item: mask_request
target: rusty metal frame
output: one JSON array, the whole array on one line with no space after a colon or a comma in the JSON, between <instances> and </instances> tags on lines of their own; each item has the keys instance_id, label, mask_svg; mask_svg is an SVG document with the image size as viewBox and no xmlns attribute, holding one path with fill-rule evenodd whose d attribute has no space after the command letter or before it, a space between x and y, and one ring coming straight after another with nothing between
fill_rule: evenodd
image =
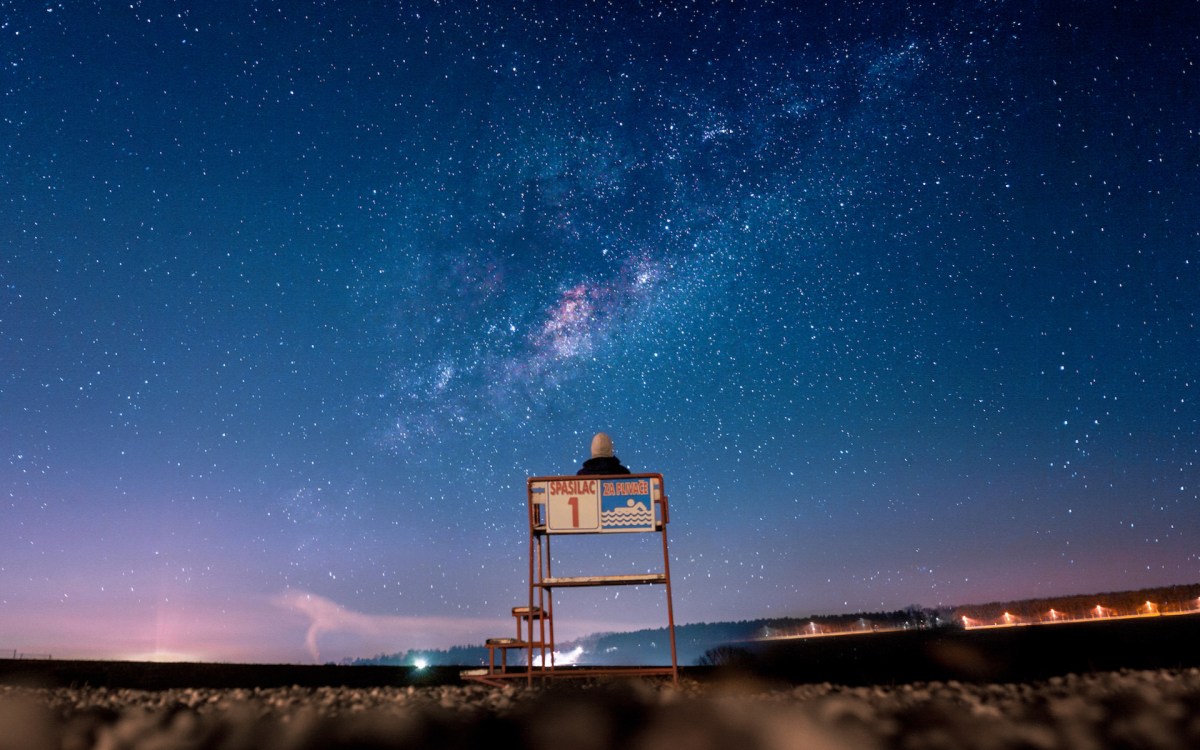
<instances>
[{"instance_id":1,"label":"rusty metal frame","mask_svg":"<svg viewBox=\"0 0 1200 750\"><path fill-rule=\"evenodd\" d=\"M551 538L559 534L549 531L547 500L534 500L533 484L550 481L580 481L579 475L532 477L527 479L528 564L528 606L513 608L512 613L516 621L516 638L488 639L489 665L486 670L473 670L463 673L463 679L498 686L521 678L531 685L534 679L606 677L613 676L670 676L676 685L679 677L667 531L669 506L662 475L656 472L624 475L588 475L585 480L628 479L646 479L658 482L659 494L652 501L655 507L653 528L619 533L660 533L662 542L662 571L636 575L554 577L552 569ZM658 584L665 586L671 661L670 667L596 667L560 666L555 663L556 636L553 589L558 588ZM524 670L508 669L507 651L518 649L526 651L526 664ZM495 671L495 653L501 651L501 670ZM602 531L569 532L562 535L607 533Z\"/></svg>"},{"instance_id":2,"label":"rusty metal frame","mask_svg":"<svg viewBox=\"0 0 1200 750\"><path fill-rule=\"evenodd\" d=\"M534 667L533 648L528 651L529 681L534 677L579 677L617 675L668 675L678 683L678 666L667 529L669 518L669 504L662 476L656 472L625 475L589 475L586 480L618 479L623 480L644 478L656 482L660 492L652 501L656 507L652 532L626 532L631 533L660 533L663 555L662 572L633 575L554 577L552 567L551 538L556 535L548 530L547 519L540 515L548 512L546 502L534 500L533 484L552 481L579 481L581 477L569 476L531 477L527 479L527 499L529 510L530 563L529 594L530 606L542 606L548 620L549 638L542 640L540 667ZM555 612L553 590L559 588L664 584L666 598L671 659L670 667L559 667L555 662L556 639L555 634ZM548 649L551 662L546 666L545 656Z\"/></svg>"}]
</instances>

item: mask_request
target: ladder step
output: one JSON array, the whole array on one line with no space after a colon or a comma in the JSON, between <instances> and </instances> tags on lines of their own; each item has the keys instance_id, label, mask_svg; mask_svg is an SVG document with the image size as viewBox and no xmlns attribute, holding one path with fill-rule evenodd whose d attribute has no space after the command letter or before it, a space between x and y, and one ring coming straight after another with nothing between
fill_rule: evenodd
<instances>
[{"instance_id":1,"label":"ladder step","mask_svg":"<svg viewBox=\"0 0 1200 750\"><path fill-rule=\"evenodd\" d=\"M543 617L544 614L542 608L538 606L528 607L530 606L517 606L512 608L512 616L527 619L531 618L535 619Z\"/></svg>"}]
</instances>

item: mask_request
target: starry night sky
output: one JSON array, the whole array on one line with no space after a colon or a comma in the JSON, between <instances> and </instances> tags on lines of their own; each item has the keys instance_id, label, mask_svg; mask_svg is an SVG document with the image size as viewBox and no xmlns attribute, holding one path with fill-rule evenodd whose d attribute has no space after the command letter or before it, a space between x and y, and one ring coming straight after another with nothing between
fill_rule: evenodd
<instances>
[{"instance_id":1,"label":"starry night sky","mask_svg":"<svg viewBox=\"0 0 1200 750\"><path fill-rule=\"evenodd\" d=\"M1193 2L968 2L690 3L228 2L0 3L0 654L306 662L473 642L511 630L508 608L526 599L525 477L575 472L597 430L609 431L625 465L665 475L677 621L693 622L950 605L1200 581L1200 6ZM595 591L560 604L559 636L663 624L662 588ZM578 573L640 572L640 553L591 537L580 548Z\"/></svg>"}]
</instances>

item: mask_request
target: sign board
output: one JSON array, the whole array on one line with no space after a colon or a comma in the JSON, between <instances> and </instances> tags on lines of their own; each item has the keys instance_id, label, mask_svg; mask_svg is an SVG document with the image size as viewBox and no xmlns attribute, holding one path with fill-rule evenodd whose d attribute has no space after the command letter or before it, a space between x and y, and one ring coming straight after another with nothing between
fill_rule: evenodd
<instances>
[{"instance_id":1,"label":"sign board","mask_svg":"<svg viewBox=\"0 0 1200 750\"><path fill-rule=\"evenodd\" d=\"M577 477L533 478L529 483L531 495L535 503L545 503L546 533L614 533L655 531L655 501L662 496L661 475L630 475L619 477L598 478L585 476Z\"/></svg>"}]
</instances>

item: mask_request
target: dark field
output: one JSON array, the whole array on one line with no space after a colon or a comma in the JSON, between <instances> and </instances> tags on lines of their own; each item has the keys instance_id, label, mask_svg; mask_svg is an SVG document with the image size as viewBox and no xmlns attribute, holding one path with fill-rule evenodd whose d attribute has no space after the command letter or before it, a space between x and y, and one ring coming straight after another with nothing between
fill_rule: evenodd
<instances>
[{"instance_id":1,"label":"dark field","mask_svg":"<svg viewBox=\"0 0 1200 750\"><path fill-rule=\"evenodd\" d=\"M599 750L610 748L892 748L908 750L964 748L1200 748L1200 617L1191 616L965 632L918 631L759 644L737 669L686 669L678 688L663 680L570 680L553 687L462 685L457 668L319 667L276 665L150 664L0 660L0 750L55 748L214 748L411 748L512 747Z\"/></svg>"},{"instance_id":2,"label":"dark field","mask_svg":"<svg viewBox=\"0 0 1200 750\"><path fill-rule=\"evenodd\" d=\"M1118 620L1101 620L1050 625L1024 626L977 630L907 631L870 635L804 639L756 644L754 666L761 675L788 681L823 682L860 685L939 680L1023 682L1067 674L1120 670L1200 667L1200 614Z\"/></svg>"}]
</instances>

